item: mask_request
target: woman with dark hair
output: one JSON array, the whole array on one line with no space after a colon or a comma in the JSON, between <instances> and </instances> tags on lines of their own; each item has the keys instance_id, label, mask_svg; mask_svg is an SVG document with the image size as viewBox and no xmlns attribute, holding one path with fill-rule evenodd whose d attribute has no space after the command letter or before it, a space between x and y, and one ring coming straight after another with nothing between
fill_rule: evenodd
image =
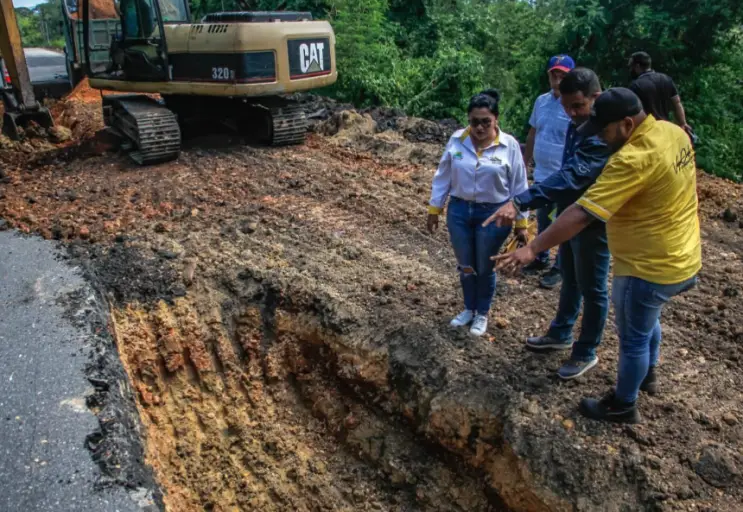
<instances>
[{"instance_id":1,"label":"woman with dark hair","mask_svg":"<svg viewBox=\"0 0 743 512\"><path fill-rule=\"evenodd\" d=\"M433 233L438 227L439 215L443 210L447 197L451 196L447 213L447 225L457 261L464 298L465 309L450 322L453 327L471 326L470 332L478 337L487 331L488 317L495 291L496 279L491 256L497 254L511 231L511 227L497 227L492 223L483 228L483 222L516 195L528 189L526 170L518 141L512 136L501 131L498 126L500 94L492 88L474 96L468 106L469 127L453 134L447 145L434 178L428 216L428 230ZM520 212L516 222L516 235L522 242L526 242L526 224L529 212Z\"/></svg>"}]
</instances>

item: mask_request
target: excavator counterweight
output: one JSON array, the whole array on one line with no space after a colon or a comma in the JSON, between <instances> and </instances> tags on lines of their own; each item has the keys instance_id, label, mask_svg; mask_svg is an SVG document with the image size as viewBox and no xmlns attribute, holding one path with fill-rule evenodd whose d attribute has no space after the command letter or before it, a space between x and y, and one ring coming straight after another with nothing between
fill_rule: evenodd
<instances>
[{"instance_id":1,"label":"excavator counterweight","mask_svg":"<svg viewBox=\"0 0 743 512\"><path fill-rule=\"evenodd\" d=\"M53 127L53 119L49 111L36 100L29 74L12 0L0 0L0 54L4 61L10 77L10 86L2 88L2 97L4 109L2 133L14 140L20 139L20 128L26 126L32 121L45 128Z\"/></svg>"}]
</instances>

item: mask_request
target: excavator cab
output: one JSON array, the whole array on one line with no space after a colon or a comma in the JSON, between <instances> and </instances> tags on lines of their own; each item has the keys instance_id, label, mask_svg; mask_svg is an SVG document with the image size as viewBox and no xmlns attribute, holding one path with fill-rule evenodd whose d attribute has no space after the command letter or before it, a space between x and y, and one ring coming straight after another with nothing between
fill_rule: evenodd
<instances>
[{"instance_id":1,"label":"excavator cab","mask_svg":"<svg viewBox=\"0 0 743 512\"><path fill-rule=\"evenodd\" d=\"M167 43L164 36L164 23L161 8L167 9L169 21L180 23L188 22L190 17L186 0L82 0L84 24L85 50L88 57L92 47L90 40L90 22L96 18L96 12L115 12L119 18L121 30L110 39L109 61L89 66L88 73L91 78L132 81L167 81L169 77L168 70ZM89 56L85 61L91 63Z\"/></svg>"}]
</instances>

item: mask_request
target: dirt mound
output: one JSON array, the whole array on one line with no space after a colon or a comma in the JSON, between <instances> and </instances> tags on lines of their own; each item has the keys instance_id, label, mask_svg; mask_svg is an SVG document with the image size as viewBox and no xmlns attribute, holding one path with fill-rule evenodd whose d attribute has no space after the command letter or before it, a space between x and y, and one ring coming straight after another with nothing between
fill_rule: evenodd
<instances>
[{"instance_id":1,"label":"dirt mound","mask_svg":"<svg viewBox=\"0 0 743 512\"><path fill-rule=\"evenodd\" d=\"M91 88L89 80L87 77L79 82L75 87L65 98L66 101L76 101L86 103L91 103L100 102L102 95L108 93L107 91L103 91Z\"/></svg>"},{"instance_id":2,"label":"dirt mound","mask_svg":"<svg viewBox=\"0 0 743 512\"><path fill-rule=\"evenodd\" d=\"M89 0L90 19L118 19L119 17L116 11L113 0ZM69 15L74 19L82 19L82 6L80 2L78 2L78 11Z\"/></svg>"},{"instance_id":3,"label":"dirt mound","mask_svg":"<svg viewBox=\"0 0 743 512\"><path fill-rule=\"evenodd\" d=\"M82 141L91 137L104 127L102 111L100 108L92 109L86 104L75 100L63 100L62 105L56 111L55 122L67 128L71 131L74 140L78 141Z\"/></svg>"},{"instance_id":4,"label":"dirt mound","mask_svg":"<svg viewBox=\"0 0 743 512\"><path fill-rule=\"evenodd\" d=\"M78 142L83 142L97 134L104 126L102 108L102 96L121 93L114 91L94 89L90 85L89 81L86 77L65 97L51 105L50 110L56 122L72 131L73 138ZM157 99L161 97L157 94L147 94L147 96Z\"/></svg>"},{"instance_id":5,"label":"dirt mound","mask_svg":"<svg viewBox=\"0 0 743 512\"><path fill-rule=\"evenodd\" d=\"M743 228L743 195L741 191L740 186L731 181L719 178L715 178L705 174L701 174L698 183L698 195L700 203L700 211L703 216L710 220L720 220L732 225L740 223Z\"/></svg>"},{"instance_id":6,"label":"dirt mound","mask_svg":"<svg viewBox=\"0 0 743 512\"><path fill-rule=\"evenodd\" d=\"M353 112L363 117L368 117L376 123L375 132L385 132L389 131L398 132L409 142L421 142L425 143L446 144L452 133L461 127L457 120L451 119L443 120L438 122L407 116L403 110L384 107L370 107L356 111L352 105L340 103L332 99L315 95L297 94L292 97L304 106L310 125L310 130L332 135L336 133L337 117L343 111ZM333 128L328 131L328 120Z\"/></svg>"},{"instance_id":7,"label":"dirt mound","mask_svg":"<svg viewBox=\"0 0 743 512\"><path fill-rule=\"evenodd\" d=\"M397 124L397 130L401 131L404 136L408 141L420 143L430 143L442 145L446 144L451 136L458 128L458 124L454 121L450 123L440 123L418 118L404 118Z\"/></svg>"},{"instance_id":8,"label":"dirt mound","mask_svg":"<svg viewBox=\"0 0 743 512\"><path fill-rule=\"evenodd\" d=\"M36 156L56 149L60 140L69 140L67 131L63 128L57 127L47 130L33 122L25 129L19 127L20 140L14 141L4 135L0 135L0 180L10 183L11 179L5 174L13 169L18 169Z\"/></svg>"},{"instance_id":9,"label":"dirt mound","mask_svg":"<svg viewBox=\"0 0 743 512\"><path fill-rule=\"evenodd\" d=\"M453 133L461 127L457 121L452 119L438 122L407 116L402 110L378 107L361 110L361 113L370 115L377 124L377 130L381 132L388 131L400 132L408 142L423 143L446 144Z\"/></svg>"},{"instance_id":10,"label":"dirt mound","mask_svg":"<svg viewBox=\"0 0 743 512\"><path fill-rule=\"evenodd\" d=\"M324 96L302 93L298 93L290 96L290 98L302 104L309 122L310 131L314 131L314 128L317 124L330 118L333 114L342 110L353 110L353 105L341 103L333 99Z\"/></svg>"},{"instance_id":11,"label":"dirt mound","mask_svg":"<svg viewBox=\"0 0 743 512\"><path fill-rule=\"evenodd\" d=\"M368 115L364 115L352 110L345 110L334 113L329 119L317 126L316 131L321 134L327 136L341 136L350 139L371 135L377 132L377 123Z\"/></svg>"},{"instance_id":12,"label":"dirt mound","mask_svg":"<svg viewBox=\"0 0 743 512\"><path fill-rule=\"evenodd\" d=\"M699 174L704 261L699 287L670 303L664 312L660 395L640 399L645 423L627 428L584 420L575 409L580 398L607 390L616 373L617 338L611 326L607 329L597 368L578 382L562 382L554 375L562 356L523 351L524 337L544 332L556 307L557 294L537 288L538 277L501 278L489 336L479 341L447 327L447 319L460 308L458 279L445 229L431 237L424 229L425 204L441 144L411 143L398 130L379 131L379 122L359 112L335 112L317 126L327 135L311 134L306 145L286 148L187 148L177 162L141 169L119 156L104 155L11 168L1 189L0 214L10 225L63 240L109 293L112 303L117 345L134 388L147 435L146 457L156 472L170 510L294 510L487 511L742 510L743 342L743 232L734 216L743 214L742 187ZM413 164L415 152L428 160Z\"/></svg>"},{"instance_id":13,"label":"dirt mound","mask_svg":"<svg viewBox=\"0 0 743 512\"><path fill-rule=\"evenodd\" d=\"M404 120L396 120L396 126L400 127L403 132L390 130L380 131L378 124L370 114L364 114L351 110L345 110L334 113L329 119L318 124L315 129L319 133L330 137L333 142L342 147L356 151L367 152L386 162L395 163L407 163L429 165L436 165L440 157L441 146L437 144L412 144L408 138L414 138L415 134L431 133L430 129L437 130L439 125L432 122L413 118Z\"/></svg>"},{"instance_id":14,"label":"dirt mound","mask_svg":"<svg viewBox=\"0 0 743 512\"><path fill-rule=\"evenodd\" d=\"M51 105L50 110L56 123L71 130L73 138L79 142L87 139L103 128L103 121L101 103L101 99L104 94L110 94L110 92L97 90L90 87L89 80L85 78L64 98Z\"/></svg>"}]
</instances>

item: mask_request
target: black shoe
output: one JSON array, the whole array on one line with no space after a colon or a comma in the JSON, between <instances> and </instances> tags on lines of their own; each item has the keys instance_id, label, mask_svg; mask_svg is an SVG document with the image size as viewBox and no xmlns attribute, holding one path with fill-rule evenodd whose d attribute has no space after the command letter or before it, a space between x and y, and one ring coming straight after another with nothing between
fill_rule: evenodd
<instances>
[{"instance_id":1,"label":"black shoe","mask_svg":"<svg viewBox=\"0 0 743 512\"><path fill-rule=\"evenodd\" d=\"M658 384L654 366L650 366L647 374L640 386L640 390L647 393L651 396L655 396L658 392Z\"/></svg>"},{"instance_id":2,"label":"black shoe","mask_svg":"<svg viewBox=\"0 0 743 512\"><path fill-rule=\"evenodd\" d=\"M529 275L530 274L535 274L543 271L549 268L550 264L549 260L539 260L537 259L527 265L522 269L522 273Z\"/></svg>"},{"instance_id":3,"label":"black shoe","mask_svg":"<svg viewBox=\"0 0 743 512\"><path fill-rule=\"evenodd\" d=\"M588 361L575 360L571 359L565 362L558 370L558 376L563 380L572 380L580 377L597 365L599 357L595 356L592 360Z\"/></svg>"},{"instance_id":4,"label":"black shoe","mask_svg":"<svg viewBox=\"0 0 743 512\"><path fill-rule=\"evenodd\" d=\"M588 418L601 421L607 421L619 423L639 423L641 419L635 403L626 403L616 398L614 388L600 400L589 398L582 399L580 406L580 411L582 415Z\"/></svg>"},{"instance_id":5,"label":"black shoe","mask_svg":"<svg viewBox=\"0 0 743 512\"><path fill-rule=\"evenodd\" d=\"M566 350L572 348L574 340L570 339L562 341L546 336L538 336L536 337L531 337L527 338L526 344L528 348L539 351L548 350Z\"/></svg>"},{"instance_id":6,"label":"black shoe","mask_svg":"<svg viewBox=\"0 0 743 512\"><path fill-rule=\"evenodd\" d=\"M553 266L548 272L543 275L540 281L540 287L547 289L552 289L556 287L561 281L561 275L559 269Z\"/></svg>"}]
</instances>

